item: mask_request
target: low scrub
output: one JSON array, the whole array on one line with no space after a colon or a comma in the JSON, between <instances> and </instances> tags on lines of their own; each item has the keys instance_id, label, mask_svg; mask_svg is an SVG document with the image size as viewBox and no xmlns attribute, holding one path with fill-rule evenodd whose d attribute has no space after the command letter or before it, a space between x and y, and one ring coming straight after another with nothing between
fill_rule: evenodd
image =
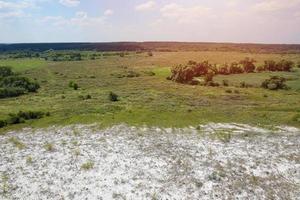
<instances>
[{"instance_id":1,"label":"low scrub","mask_svg":"<svg viewBox=\"0 0 300 200\"><path fill-rule=\"evenodd\" d=\"M113 92L110 92L109 95L109 100L115 102L119 100L118 95Z\"/></svg>"},{"instance_id":2,"label":"low scrub","mask_svg":"<svg viewBox=\"0 0 300 200\"><path fill-rule=\"evenodd\" d=\"M285 78L276 76L272 76L270 79L266 79L261 85L261 87L267 89L271 90L288 89L287 85L285 84L286 80Z\"/></svg>"},{"instance_id":3,"label":"low scrub","mask_svg":"<svg viewBox=\"0 0 300 200\"><path fill-rule=\"evenodd\" d=\"M3 77L11 76L14 75L14 74L11 68L6 66L0 66L0 78Z\"/></svg>"},{"instance_id":4,"label":"low scrub","mask_svg":"<svg viewBox=\"0 0 300 200\"><path fill-rule=\"evenodd\" d=\"M273 60L268 60L266 61L265 61L263 66L259 68L259 71L285 71L290 72L292 69L294 65L294 63L292 61L282 60L278 62L276 62Z\"/></svg>"},{"instance_id":5,"label":"low scrub","mask_svg":"<svg viewBox=\"0 0 300 200\"><path fill-rule=\"evenodd\" d=\"M36 92L40 87L40 86L37 82L33 81L26 77L22 77L12 72L11 68L7 67L0 67L0 98L16 97L25 94L29 92Z\"/></svg>"},{"instance_id":6,"label":"low scrub","mask_svg":"<svg viewBox=\"0 0 300 200\"><path fill-rule=\"evenodd\" d=\"M15 114L16 113L10 113L7 119L5 120L0 120L0 128L4 127L8 125L10 125L24 123L28 120L33 120L40 119L46 116L50 116L50 114L49 112L33 111L19 111L19 112Z\"/></svg>"}]
</instances>

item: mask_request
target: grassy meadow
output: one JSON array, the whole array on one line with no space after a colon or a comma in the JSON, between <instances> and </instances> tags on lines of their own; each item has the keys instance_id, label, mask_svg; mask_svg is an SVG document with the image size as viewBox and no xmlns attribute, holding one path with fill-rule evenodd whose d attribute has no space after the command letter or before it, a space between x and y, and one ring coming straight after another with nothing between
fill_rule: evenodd
<instances>
[{"instance_id":1,"label":"grassy meadow","mask_svg":"<svg viewBox=\"0 0 300 200\"><path fill-rule=\"evenodd\" d=\"M26 59L10 59L0 60L0 66L11 66L13 70L27 77L38 80L41 87L37 93L33 93L13 98L0 99L0 119L4 119L11 113L28 110L50 112L52 116L4 128L2 130L27 126L40 127L52 125L61 125L76 123L92 123L97 122L105 126L122 123L126 123L130 125L144 125L168 127L177 127L194 126L202 123L215 122L233 122L260 125L290 125L300 127L300 68L294 68L292 72L270 72L230 75L219 75L214 78L215 82L229 81L229 86L211 87L186 85L173 82L166 79L170 74L170 67L179 64L186 64L189 60L202 61L207 60L211 63L227 63L241 60L247 56L257 60L256 66L262 64L264 60L272 59L277 61L283 59L300 62L300 54L256 54L236 52L201 51L193 52L153 52L154 56L149 56L145 53L130 52L125 56L103 56L94 60L84 59L80 61L63 61L59 62L47 61L38 58ZM289 90L283 90L273 91L260 88L261 82L272 75L278 75L288 78L287 85L292 88ZM119 96L119 101L113 102L109 100L108 95L111 90ZM243 81L255 87L249 88L241 88L237 86ZM79 85L79 89L75 90L68 85L71 80ZM138 73L140 77L127 77L129 70ZM92 99L83 99L85 95L90 95Z\"/></svg>"}]
</instances>

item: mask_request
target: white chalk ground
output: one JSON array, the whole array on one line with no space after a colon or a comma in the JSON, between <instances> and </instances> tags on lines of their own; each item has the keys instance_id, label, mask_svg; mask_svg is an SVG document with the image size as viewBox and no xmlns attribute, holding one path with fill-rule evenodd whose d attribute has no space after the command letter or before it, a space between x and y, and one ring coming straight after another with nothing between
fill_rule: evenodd
<instances>
[{"instance_id":1,"label":"white chalk ground","mask_svg":"<svg viewBox=\"0 0 300 200\"><path fill-rule=\"evenodd\" d=\"M102 130L95 125L78 125L63 127L53 127L37 130L29 129L0 135L0 199L20 199L29 200L52 199L134 199L189 199L300 199L300 132L297 128L285 127L277 127L270 130L238 124L209 124L200 126L196 129L192 127L183 129L138 128L121 125ZM12 138L24 144L25 148L17 148L23 146L12 142ZM46 149L44 144L53 144L53 150ZM90 163L90 169L83 169L82 164Z\"/></svg>"}]
</instances>

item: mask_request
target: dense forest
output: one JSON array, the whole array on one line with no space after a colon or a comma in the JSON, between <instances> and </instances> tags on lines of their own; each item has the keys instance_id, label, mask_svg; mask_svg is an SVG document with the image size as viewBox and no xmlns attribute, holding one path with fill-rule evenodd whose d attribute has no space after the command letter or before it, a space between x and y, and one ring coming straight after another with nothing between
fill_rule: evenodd
<instances>
[{"instance_id":1,"label":"dense forest","mask_svg":"<svg viewBox=\"0 0 300 200\"><path fill-rule=\"evenodd\" d=\"M86 50L109 51L160 51L164 52L173 51L233 51L255 53L300 53L300 44L253 44L223 43L206 43L172 42L114 42L112 43L30 43L8 44L0 44L0 52L9 51L29 50L34 51L45 51L50 49L57 50Z\"/></svg>"}]
</instances>

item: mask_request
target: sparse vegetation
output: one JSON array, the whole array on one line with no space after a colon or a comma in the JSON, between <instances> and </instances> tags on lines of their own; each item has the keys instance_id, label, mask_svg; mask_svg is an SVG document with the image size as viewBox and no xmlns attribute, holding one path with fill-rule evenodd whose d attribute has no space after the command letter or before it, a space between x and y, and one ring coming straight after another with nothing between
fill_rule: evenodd
<instances>
[{"instance_id":1,"label":"sparse vegetation","mask_svg":"<svg viewBox=\"0 0 300 200\"><path fill-rule=\"evenodd\" d=\"M119 100L118 97L118 95L116 93L112 92L110 92L109 95L109 100L114 102Z\"/></svg>"},{"instance_id":2,"label":"sparse vegetation","mask_svg":"<svg viewBox=\"0 0 300 200\"><path fill-rule=\"evenodd\" d=\"M44 144L44 147L46 151L50 152L54 151L54 145L51 143L48 143Z\"/></svg>"},{"instance_id":3,"label":"sparse vegetation","mask_svg":"<svg viewBox=\"0 0 300 200\"><path fill-rule=\"evenodd\" d=\"M277 63L281 60L289 60L295 63L300 62L296 54L284 54L279 57L277 54L263 54L208 51L192 52L167 52L155 51L155 56L148 58L146 50L139 54L128 52L125 60L119 57L119 51L115 52L78 51L82 56L82 61L74 62L54 62L49 60L45 62L35 58L28 59L0 60L0 66L11 66L12 72L29 79L38 78L41 88L38 93L25 95L15 98L7 98L1 99L0 119L1 132L15 127L7 122L10 113L17 114L20 110L25 111L27 107L34 111L51 111L51 117L44 117L38 120L26 120L19 118L10 121L18 123L18 127L30 126L37 127L57 124L84 123L100 122L106 125L124 122L128 124L137 125L144 124L156 126L181 126L196 125L203 122L212 121L216 122L233 121L248 123L277 124L285 124L297 126L298 122L294 121L293 117L298 109L297 101L300 97L298 91L300 91L299 68L293 68L291 72L281 71L264 71L257 73L246 73L240 61L247 57L255 59L256 72L258 71L258 66L264 66L264 60L273 60ZM168 76L173 76L170 67L185 62L188 69L197 65L201 66L197 73L201 76L193 77L188 83L197 86L192 86L184 84L175 84L164 79ZM262 91L261 86L263 81L270 78L270 76L279 76L286 79L285 85L292 89L288 99L284 91L278 90L275 95L269 94L268 90ZM114 103L109 96L109 90L120 96L116 100L123 100L118 103ZM70 80L79 85L81 89L77 91L72 88L67 90ZM213 75L213 81L205 84L205 75L204 71ZM285 111L276 112L276 103L285 99L278 107L285 107ZM272 120L257 114L257 110L263 110L262 113L273 116ZM200 64L192 60L200 58L209 60ZM96 61L88 59L91 54L95 54ZM232 93L224 94L226 89L231 89ZM92 99L88 100L87 95L91 95ZM263 98L264 93L270 98ZM176 79L183 76L177 74ZM223 87L209 87L218 85ZM224 75L221 73L224 66ZM117 78L118 73L122 78ZM240 93L235 93L236 89ZM117 61L121 59L122 63Z\"/></svg>"},{"instance_id":4,"label":"sparse vegetation","mask_svg":"<svg viewBox=\"0 0 300 200\"><path fill-rule=\"evenodd\" d=\"M9 142L13 144L14 146L20 150L24 149L26 146L25 144L21 142L18 138L14 137L11 137L9 140Z\"/></svg>"},{"instance_id":5,"label":"sparse vegetation","mask_svg":"<svg viewBox=\"0 0 300 200\"><path fill-rule=\"evenodd\" d=\"M87 162L81 165L81 169L84 170L91 170L94 166L94 162L90 161Z\"/></svg>"}]
</instances>

